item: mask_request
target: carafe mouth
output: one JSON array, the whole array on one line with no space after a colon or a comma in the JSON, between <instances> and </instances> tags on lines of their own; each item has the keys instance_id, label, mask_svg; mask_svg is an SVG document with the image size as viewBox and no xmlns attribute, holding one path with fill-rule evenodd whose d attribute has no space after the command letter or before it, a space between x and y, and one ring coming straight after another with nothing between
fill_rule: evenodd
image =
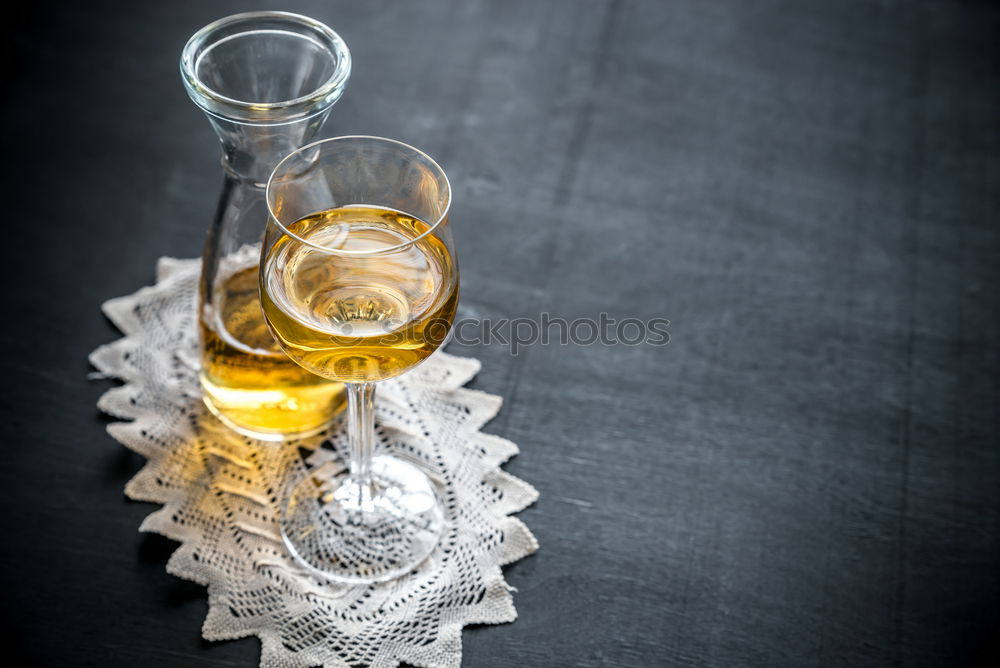
<instances>
[{"instance_id":1,"label":"carafe mouth","mask_svg":"<svg viewBox=\"0 0 1000 668\"><path fill-rule=\"evenodd\" d=\"M351 59L348 47L339 35L323 23L302 15L276 11L258 11L228 16L203 27L190 38L182 51L180 67L186 90L194 102L206 112L231 122L250 124L277 124L297 121L325 111L340 98L350 74Z\"/></svg>"}]
</instances>

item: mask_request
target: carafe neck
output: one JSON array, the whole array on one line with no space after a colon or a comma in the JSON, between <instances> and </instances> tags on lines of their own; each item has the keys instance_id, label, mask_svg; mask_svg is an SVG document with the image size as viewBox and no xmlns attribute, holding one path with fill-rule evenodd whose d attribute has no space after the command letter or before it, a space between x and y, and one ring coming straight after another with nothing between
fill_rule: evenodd
<instances>
[{"instance_id":1,"label":"carafe neck","mask_svg":"<svg viewBox=\"0 0 1000 668\"><path fill-rule=\"evenodd\" d=\"M271 170L285 155L311 141L344 90L351 71L350 52L341 38L327 26L311 18L290 13L265 11L236 14L211 23L194 34L182 50L180 66L184 86L192 100L207 114L223 145L223 167L233 180L264 187Z\"/></svg>"},{"instance_id":2,"label":"carafe neck","mask_svg":"<svg viewBox=\"0 0 1000 668\"><path fill-rule=\"evenodd\" d=\"M237 122L208 113L208 117L222 144L222 166L228 177L244 186L263 189L271 172L279 161L288 154L313 140L329 114L329 107L317 114L290 122L271 124Z\"/></svg>"}]
</instances>

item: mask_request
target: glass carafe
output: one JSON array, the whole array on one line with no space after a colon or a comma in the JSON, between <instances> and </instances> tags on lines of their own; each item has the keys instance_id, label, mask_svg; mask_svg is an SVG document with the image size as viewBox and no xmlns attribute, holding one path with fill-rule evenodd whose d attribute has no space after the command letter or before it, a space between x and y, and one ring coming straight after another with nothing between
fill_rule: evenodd
<instances>
[{"instance_id":1,"label":"glass carafe","mask_svg":"<svg viewBox=\"0 0 1000 668\"><path fill-rule=\"evenodd\" d=\"M312 140L343 91L351 71L349 48L328 26L307 17L283 12L251 12L227 17L206 26L193 35L182 52L181 71L185 87L192 100L204 111L222 143L223 189L204 249L199 300L202 393L207 407L233 430L257 438L276 441L320 431L345 404L343 386L316 376L290 361L274 341L261 315L258 284L260 242L268 216L264 190L271 170L286 155Z\"/></svg>"}]
</instances>

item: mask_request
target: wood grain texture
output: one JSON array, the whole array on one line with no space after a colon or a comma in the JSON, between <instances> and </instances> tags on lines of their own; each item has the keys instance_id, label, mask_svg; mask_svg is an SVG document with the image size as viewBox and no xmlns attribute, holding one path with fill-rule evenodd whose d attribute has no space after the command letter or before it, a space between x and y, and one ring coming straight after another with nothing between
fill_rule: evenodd
<instances>
[{"instance_id":1,"label":"wood grain texture","mask_svg":"<svg viewBox=\"0 0 1000 668\"><path fill-rule=\"evenodd\" d=\"M520 617L512 626L472 628L465 633L465 666L992 666L1000 660L1000 446L998 442L1000 209L1000 11L989 3L580 0L293 2L282 5L334 25L353 49L355 73L324 134L384 134L413 143L440 159L455 187L453 215L463 274L462 314L469 317L666 317L672 321L670 346L532 346L513 357L502 345L452 347L485 363L473 386L505 396L505 408L489 428L523 448L508 469L541 489L541 501L521 515L540 539L541 551L507 570ZM22 7L5 26L4 145L4 390L0 410L6 458L0 470L0 584L4 651L26 666L256 666L257 642L204 643L197 634L206 611L205 590L163 572L171 541L135 532L150 506L125 501L121 487L142 463L107 436L94 402L108 384L87 381L86 353L117 335L99 313L100 302L150 283L156 257L198 255L220 183L216 138L181 89L176 60L188 35L211 19L273 2L109 2Z\"/></svg>"}]
</instances>

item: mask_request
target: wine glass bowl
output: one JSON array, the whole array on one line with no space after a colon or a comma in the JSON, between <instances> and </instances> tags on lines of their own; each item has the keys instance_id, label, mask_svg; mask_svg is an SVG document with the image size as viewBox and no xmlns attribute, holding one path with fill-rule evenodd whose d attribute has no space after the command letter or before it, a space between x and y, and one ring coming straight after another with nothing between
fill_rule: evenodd
<instances>
[{"instance_id":1,"label":"wine glass bowl","mask_svg":"<svg viewBox=\"0 0 1000 668\"><path fill-rule=\"evenodd\" d=\"M334 580L357 583L391 579L412 570L434 549L444 526L443 512L435 483L416 465L385 455L373 457L374 383L400 375L421 363L445 342L455 315L459 290L458 270L448 219L450 188L444 172L431 158L406 144L382 138L354 136L316 142L290 154L274 169L266 190L270 217L261 250L260 293L265 320L284 352L300 366L320 376L345 383L348 390L349 467L333 461L312 471L286 493L280 523L284 540L295 558L309 568Z\"/></svg>"}]
</instances>

